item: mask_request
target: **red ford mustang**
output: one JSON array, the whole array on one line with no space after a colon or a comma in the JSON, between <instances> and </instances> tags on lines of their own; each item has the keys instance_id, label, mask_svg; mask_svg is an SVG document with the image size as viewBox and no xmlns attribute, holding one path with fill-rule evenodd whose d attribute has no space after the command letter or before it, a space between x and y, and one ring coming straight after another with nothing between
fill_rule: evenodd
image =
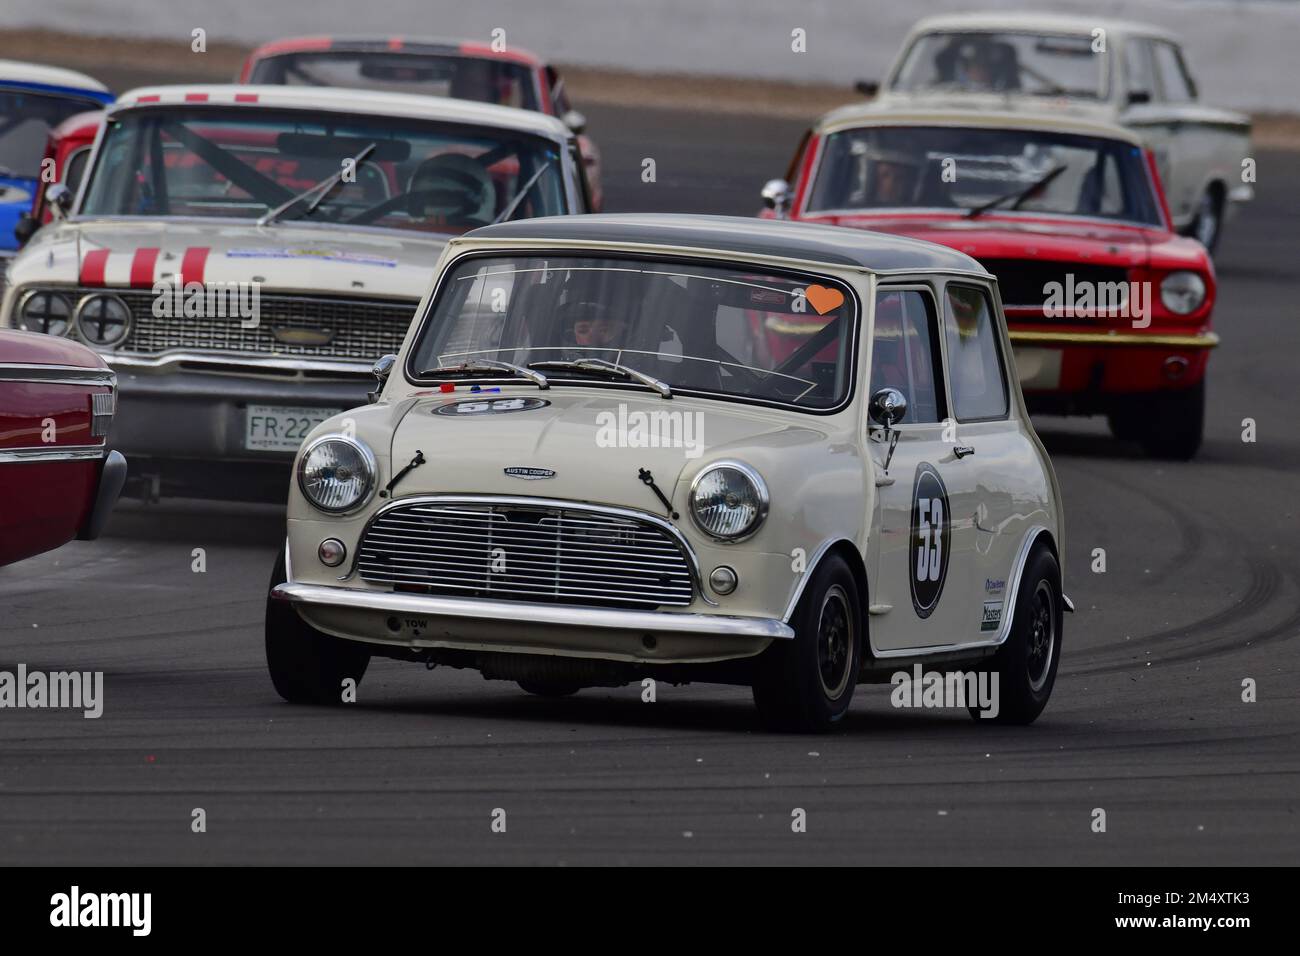
<instances>
[{"instance_id":1,"label":"red ford mustang","mask_svg":"<svg viewBox=\"0 0 1300 956\"><path fill-rule=\"evenodd\" d=\"M1204 414L1204 383L1209 352L1219 341L1211 326L1216 277L1204 246L1175 234L1152 156L1131 134L1117 127L1061 118L1008 112L942 112L857 106L829 113L804 137L785 180L771 180L763 189L768 215L900 234L943 244L973 256L998 278L1022 386L1031 409L1052 414L1106 414L1115 437L1138 440L1152 456L1191 459L1201 444Z\"/></svg>"},{"instance_id":2,"label":"red ford mustang","mask_svg":"<svg viewBox=\"0 0 1300 956\"><path fill-rule=\"evenodd\" d=\"M61 546L72 538L94 539L102 530L126 479L126 460L119 452L106 450L105 442L115 409L116 375L92 349L62 337L0 329L0 566Z\"/></svg>"},{"instance_id":3,"label":"red ford mustang","mask_svg":"<svg viewBox=\"0 0 1300 956\"><path fill-rule=\"evenodd\" d=\"M599 212L604 203L600 181L601 159L597 145L583 133L587 119L570 105L564 82L555 68L531 52L510 45L498 50L490 44L463 40L394 37L350 38L313 36L278 40L259 47L246 59L238 79L240 83L347 87L445 96L537 111L560 118L577 136L590 190L590 207Z\"/></svg>"}]
</instances>

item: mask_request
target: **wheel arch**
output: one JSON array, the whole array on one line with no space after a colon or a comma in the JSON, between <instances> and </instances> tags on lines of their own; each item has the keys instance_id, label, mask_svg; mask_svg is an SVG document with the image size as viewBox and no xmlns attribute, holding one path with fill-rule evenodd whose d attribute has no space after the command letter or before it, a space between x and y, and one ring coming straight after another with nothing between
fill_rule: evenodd
<instances>
[{"instance_id":1,"label":"wheel arch","mask_svg":"<svg viewBox=\"0 0 1300 956\"><path fill-rule=\"evenodd\" d=\"M864 559L856 544L848 538L839 538L826 540L814 553L786 606L782 619L786 624L790 622L808 584L827 557L833 554L838 555L844 559L854 577L859 593L861 618L864 623L864 639L869 615L869 582Z\"/></svg>"}]
</instances>

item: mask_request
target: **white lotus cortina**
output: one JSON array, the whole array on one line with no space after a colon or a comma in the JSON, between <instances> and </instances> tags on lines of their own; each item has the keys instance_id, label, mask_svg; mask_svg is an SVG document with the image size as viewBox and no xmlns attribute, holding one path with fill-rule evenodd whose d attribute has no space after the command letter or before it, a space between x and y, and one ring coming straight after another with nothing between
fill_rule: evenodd
<instances>
[{"instance_id":1,"label":"white lotus cortina","mask_svg":"<svg viewBox=\"0 0 1300 956\"><path fill-rule=\"evenodd\" d=\"M916 240L808 224L701 216L603 215L526 220L482 229L452 241L398 355L380 364L376 401L321 422L300 450L289 500L287 546L274 571L267 605L266 650L273 685L290 702L336 703L361 679L371 655L474 669L545 696L651 679L749 684L767 725L823 731L844 715L857 685L924 663L996 677L998 720L1028 723L1044 708L1054 684L1062 638L1062 513L1055 472L1023 409L995 279L964 253Z\"/></svg>"},{"instance_id":2,"label":"white lotus cortina","mask_svg":"<svg viewBox=\"0 0 1300 956\"><path fill-rule=\"evenodd\" d=\"M76 198L62 184L48 187L57 219L40 230L11 264L0 314L0 324L77 339L98 350L120 377L119 412L109 444L125 453L149 492L282 499L285 474L304 435L318 422L365 400L375 360L398 349L448 237L516 217L578 213L588 208L573 135L559 120L535 112L417 95L272 86L205 86L144 88L126 94L109 110Z\"/></svg>"}]
</instances>

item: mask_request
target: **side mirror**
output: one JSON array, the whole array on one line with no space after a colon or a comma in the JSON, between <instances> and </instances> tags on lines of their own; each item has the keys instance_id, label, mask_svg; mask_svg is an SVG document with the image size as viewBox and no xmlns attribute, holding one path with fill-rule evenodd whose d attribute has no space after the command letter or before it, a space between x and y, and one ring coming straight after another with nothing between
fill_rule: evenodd
<instances>
[{"instance_id":1,"label":"side mirror","mask_svg":"<svg viewBox=\"0 0 1300 956\"><path fill-rule=\"evenodd\" d=\"M29 214L23 214L17 221L14 227L13 233L19 246L24 245L36 231L39 225L36 219Z\"/></svg>"},{"instance_id":2,"label":"side mirror","mask_svg":"<svg viewBox=\"0 0 1300 956\"><path fill-rule=\"evenodd\" d=\"M871 80L860 79L855 82L854 87L856 91L867 97L874 97L879 91L880 82Z\"/></svg>"},{"instance_id":3,"label":"side mirror","mask_svg":"<svg viewBox=\"0 0 1300 956\"><path fill-rule=\"evenodd\" d=\"M905 417L908 403L904 395L897 388L887 387L879 390L873 394L869 406L869 414L872 420L886 429L890 429Z\"/></svg>"},{"instance_id":4,"label":"side mirror","mask_svg":"<svg viewBox=\"0 0 1300 956\"><path fill-rule=\"evenodd\" d=\"M54 217L58 219L64 219L71 209L74 198L72 191L65 185L61 183L53 183L46 190L45 197Z\"/></svg>"},{"instance_id":5,"label":"side mirror","mask_svg":"<svg viewBox=\"0 0 1300 956\"><path fill-rule=\"evenodd\" d=\"M761 196L766 206L774 210L778 215L783 214L787 211L791 200L791 188L788 182L783 179L771 179L761 189Z\"/></svg>"},{"instance_id":6,"label":"side mirror","mask_svg":"<svg viewBox=\"0 0 1300 956\"><path fill-rule=\"evenodd\" d=\"M1127 101L1128 105L1139 105L1151 102L1152 97L1150 91L1140 90L1137 90L1128 92Z\"/></svg>"},{"instance_id":7,"label":"side mirror","mask_svg":"<svg viewBox=\"0 0 1300 956\"><path fill-rule=\"evenodd\" d=\"M584 132L587 122L585 115L575 109L571 109L562 115L561 120L573 133L578 134Z\"/></svg>"},{"instance_id":8,"label":"side mirror","mask_svg":"<svg viewBox=\"0 0 1300 956\"><path fill-rule=\"evenodd\" d=\"M377 360L372 367L372 371L377 383L376 388L368 394L368 401L372 404L376 402L386 383L397 360L397 356L393 354L386 354Z\"/></svg>"}]
</instances>

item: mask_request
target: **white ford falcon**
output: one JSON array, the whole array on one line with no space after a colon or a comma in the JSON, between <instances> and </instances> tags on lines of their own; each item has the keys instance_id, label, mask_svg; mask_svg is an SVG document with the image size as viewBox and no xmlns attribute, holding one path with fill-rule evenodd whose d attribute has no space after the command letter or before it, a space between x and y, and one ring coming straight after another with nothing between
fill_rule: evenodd
<instances>
[{"instance_id":1,"label":"white ford falcon","mask_svg":"<svg viewBox=\"0 0 1300 956\"><path fill-rule=\"evenodd\" d=\"M365 400L374 361L399 347L446 240L472 228L526 216L571 214L587 209L573 134L559 120L535 112L405 94L249 86L153 87L126 93L110 111L76 198L60 185L50 187L57 219L40 230L13 262L0 311L0 324L74 338L97 349L120 375L119 413L109 443L126 454L147 492L283 499L284 474L303 437L322 419Z\"/></svg>"}]
</instances>

